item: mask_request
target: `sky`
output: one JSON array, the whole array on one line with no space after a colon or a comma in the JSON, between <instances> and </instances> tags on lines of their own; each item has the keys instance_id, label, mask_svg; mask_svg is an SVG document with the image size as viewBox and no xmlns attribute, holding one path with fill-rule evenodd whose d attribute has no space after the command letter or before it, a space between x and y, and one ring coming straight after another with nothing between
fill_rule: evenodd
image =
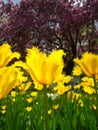
<instances>
[{"instance_id":1,"label":"sky","mask_svg":"<svg viewBox=\"0 0 98 130\"><path fill-rule=\"evenodd\" d=\"M11 0L12 2L17 3L21 1L22 0ZM7 0L2 0L5 2L7 2Z\"/></svg>"}]
</instances>

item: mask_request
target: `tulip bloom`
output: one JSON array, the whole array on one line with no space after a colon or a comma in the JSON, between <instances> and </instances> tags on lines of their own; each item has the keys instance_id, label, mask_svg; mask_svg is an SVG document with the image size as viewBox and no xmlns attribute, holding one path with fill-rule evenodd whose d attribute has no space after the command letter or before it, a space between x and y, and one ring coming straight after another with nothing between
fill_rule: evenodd
<instances>
[{"instance_id":1,"label":"tulip bloom","mask_svg":"<svg viewBox=\"0 0 98 130\"><path fill-rule=\"evenodd\" d=\"M91 77L94 76L97 78L98 76L98 55L86 52L86 53L83 54L81 59L77 59L79 58L74 59L74 62L78 64L81 68L82 70L86 75Z\"/></svg>"},{"instance_id":2,"label":"tulip bloom","mask_svg":"<svg viewBox=\"0 0 98 130\"><path fill-rule=\"evenodd\" d=\"M0 47L0 68L5 66L14 58L15 58L19 59L20 55L18 52L12 52L11 50L11 46L8 44L6 43L1 46Z\"/></svg>"},{"instance_id":3,"label":"tulip bloom","mask_svg":"<svg viewBox=\"0 0 98 130\"><path fill-rule=\"evenodd\" d=\"M17 73L15 67L9 66L11 67L6 67L0 68L0 99L1 99L7 96L8 94L12 89L12 88L16 86L17 78Z\"/></svg>"},{"instance_id":4,"label":"tulip bloom","mask_svg":"<svg viewBox=\"0 0 98 130\"><path fill-rule=\"evenodd\" d=\"M56 81L57 77L60 75L61 75L63 67L64 67L64 65L63 61L62 56L65 55L63 51L64 50L60 50L54 51L49 55L48 56L44 53L40 52L40 50L38 48L34 47L30 48L32 49L27 49L26 64L25 64L21 62L19 62L21 63L17 62L16 65L23 66L23 68L25 68L30 75L34 81L36 81L41 84L46 85L48 85Z\"/></svg>"}]
</instances>

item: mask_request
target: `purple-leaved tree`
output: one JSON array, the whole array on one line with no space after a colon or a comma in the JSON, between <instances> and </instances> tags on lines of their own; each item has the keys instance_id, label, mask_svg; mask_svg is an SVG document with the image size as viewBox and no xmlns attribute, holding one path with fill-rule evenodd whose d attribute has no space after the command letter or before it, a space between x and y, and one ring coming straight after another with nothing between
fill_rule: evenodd
<instances>
[{"instance_id":1,"label":"purple-leaved tree","mask_svg":"<svg viewBox=\"0 0 98 130\"><path fill-rule=\"evenodd\" d=\"M7 3L1 2L0 7L0 37L1 43L5 42L6 41L13 46L13 50L17 50L22 53L23 56L25 53L25 48L27 47L31 47L32 45L37 46L47 53L54 49L62 49L67 53L67 57L66 59L64 58L65 63L67 63L65 69L66 73L70 75L73 65L73 60L77 55L81 56L82 53L86 50L94 52L97 46L98 41L97 39L98 35L97 31L95 27L95 23L98 19L98 0L76 0L69 0L22 0L19 4L15 4L9 0Z\"/></svg>"}]
</instances>

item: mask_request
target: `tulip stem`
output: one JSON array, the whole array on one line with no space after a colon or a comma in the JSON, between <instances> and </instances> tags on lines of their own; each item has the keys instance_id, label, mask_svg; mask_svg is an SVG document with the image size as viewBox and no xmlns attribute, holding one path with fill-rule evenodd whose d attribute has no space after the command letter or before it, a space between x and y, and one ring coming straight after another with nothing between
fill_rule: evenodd
<instances>
[{"instance_id":1,"label":"tulip stem","mask_svg":"<svg viewBox=\"0 0 98 130\"><path fill-rule=\"evenodd\" d=\"M96 111L97 123L98 121L98 96L97 87L95 75L93 79L94 79L94 84L95 92L96 104Z\"/></svg>"},{"instance_id":2,"label":"tulip stem","mask_svg":"<svg viewBox=\"0 0 98 130\"><path fill-rule=\"evenodd\" d=\"M45 84L44 87L44 117L45 123L44 121L45 125L44 123L45 126L44 127L45 129L43 130L49 130L49 124L48 111L48 101L47 92L47 88Z\"/></svg>"}]
</instances>

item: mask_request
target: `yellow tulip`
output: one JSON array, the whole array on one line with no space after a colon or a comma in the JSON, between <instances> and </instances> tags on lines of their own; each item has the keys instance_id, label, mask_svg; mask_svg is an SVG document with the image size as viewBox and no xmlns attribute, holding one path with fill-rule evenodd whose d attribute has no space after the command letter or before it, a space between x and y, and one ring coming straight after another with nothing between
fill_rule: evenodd
<instances>
[{"instance_id":1,"label":"yellow tulip","mask_svg":"<svg viewBox=\"0 0 98 130\"><path fill-rule=\"evenodd\" d=\"M32 111L32 107L28 106L27 108L26 106L26 111L28 112Z\"/></svg>"},{"instance_id":2,"label":"yellow tulip","mask_svg":"<svg viewBox=\"0 0 98 130\"><path fill-rule=\"evenodd\" d=\"M0 107L2 108L0 109L5 110L6 109L6 105Z\"/></svg>"},{"instance_id":3,"label":"yellow tulip","mask_svg":"<svg viewBox=\"0 0 98 130\"><path fill-rule=\"evenodd\" d=\"M34 97L32 96L37 96L38 92L34 91L36 92L31 92L31 96Z\"/></svg>"},{"instance_id":4,"label":"yellow tulip","mask_svg":"<svg viewBox=\"0 0 98 130\"><path fill-rule=\"evenodd\" d=\"M52 111L50 110L52 109L48 110L48 114L50 115Z\"/></svg>"},{"instance_id":5,"label":"yellow tulip","mask_svg":"<svg viewBox=\"0 0 98 130\"><path fill-rule=\"evenodd\" d=\"M75 60L74 58L74 62L78 64L81 68L84 73L88 76L95 76L97 79L98 75L98 55L86 52L86 53L83 54L81 59L76 58Z\"/></svg>"},{"instance_id":6,"label":"yellow tulip","mask_svg":"<svg viewBox=\"0 0 98 130\"><path fill-rule=\"evenodd\" d=\"M32 103L33 99L31 97L27 99L28 104L29 103Z\"/></svg>"},{"instance_id":7,"label":"yellow tulip","mask_svg":"<svg viewBox=\"0 0 98 130\"><path fill-rule=\"evenodd\" d=\"M80 76L82 73L81 67L79 66L75 66L73 69L73 75L76 76Z\"/></svg>"},{"instance_id":8,"label":"yellow tulip","mask_svg":"<svg viewBox=\"0 0 98 130\"><path fill-rule=\"evenodd\" d=\"M6 110L2 110L1 113L4 114L6 113Z\"/></svg>"},{"instance_id":9,"label":"yellow tulip","mask_svg":"<svg viewBox=\"0 0 98 130\"><path fill-rule=\"evenodd\" d=\"M11 67L13 66L9 67L6 67L0 68L0 99L6 97L8 94L12 89L12 88L16 86L17 78L17 73L15 69L15 67Z\"/></svg>"},{"instance_id":10,"label":"yellow tulip","mask_svg":"<svg viewBox=\"0 0 98 130\"><path fill-rule=\"evenodd\" d=\"M15 58L19 59L20 55L18 52L12 52L11 50L11 46L8 44L6 43L1 46L0 47L0 68L5 66L8 65L9 62L14 58Z\"/></svg>"},{"instance_id":11,"label":"yellow tulip","mask_svg":"<svg viewBox=\"0 0 98 130\"><path fill-rule=\"evenodd\" d=\"M28 80L28 77L24 75L24 73L21 68L16 68L17 74L17 86L21 86L24 82L25 83L24 85L25 87Z\"/></svg>"},{"instance_id":12,"label":"yellow tulip","mask_svg":"<svg viewBox=\"0 0 98 130\"><path fill-rule=\"evenodd\" d=\"M49 55L48 56L44 53L40 52L40 50L38 48L34 47L30 48L32 49L27 49L26 64L22 62L18 62L14 65L19 66L21 66L25 68L30 75L34 81L36 81L41 84L47 85L53 83L54 81L55 83L57 78L60 74L61 75L63 67L64 67L64 65L63 61L62 56L65 55L63 51L64 50L60 50L54 51Z\"/></svg>"},{"instance_id":13,"label":"yellow tulip","mask_svg":"<svg viewBox=\"0 0 98 130\"><path fill-rule=\"evenodd\" d=\"M11 95L12 97L16 97L17 94L16 91L11 91Z\"/></svg>"},{"instance_id":14,"label":"yellow tulip","mask_svg":"<svg viewBox=\"0 0 98 130\"><path fill-rule=\"evenodd\" d=\"M59 108L59 104L55 104L57 105L53 105L53 109L57 110Z\"/></svg>"}]
</instances>

